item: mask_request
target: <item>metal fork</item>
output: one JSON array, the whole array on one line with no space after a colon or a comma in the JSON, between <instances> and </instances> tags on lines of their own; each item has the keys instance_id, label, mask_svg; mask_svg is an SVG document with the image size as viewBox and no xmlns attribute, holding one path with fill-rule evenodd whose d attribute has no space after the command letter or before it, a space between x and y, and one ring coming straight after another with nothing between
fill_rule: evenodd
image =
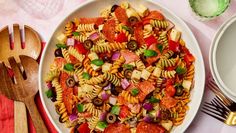
<instances>
[{"instance_id":1,"label":"metal fork","mask_svg":"<svg viewBox=\"0 0 236 133\"><path fill-rule=\"evenodd\" d=\"M236 112L233 112L225 105L224 104L219 98L214 98L211 102L211 103L206 102L204 103L202 108L201 111L206 114L213 117L214 118L218 120L227 124L227 125L234 126L236 125Z\"/></svg>"},{"instance_id":2,"label":"metal fork","mask_svg":"<svg viewBox=\"0 0 236 133\"><path fill-rule=\"evenodd\" d=\"M218 99L222 101L224 105L228 107L231 111L236 111L236 103L234 102L230 99L225 96L216 84L213 78L210 78L210 79L207 85L209 89L211 89L215 94Z\"/></svg>"}]
</instances>

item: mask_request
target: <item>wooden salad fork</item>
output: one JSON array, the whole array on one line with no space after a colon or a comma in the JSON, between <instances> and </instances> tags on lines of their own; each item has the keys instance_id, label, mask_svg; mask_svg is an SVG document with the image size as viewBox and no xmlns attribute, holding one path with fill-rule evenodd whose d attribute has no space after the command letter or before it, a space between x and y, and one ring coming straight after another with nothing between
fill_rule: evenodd
<instances>
[{"instance_id":1,"label":"wooden salad fork","mask_svg":"<svg viewBox=\"0 0 236 133\"><path fill-rule=\"evenodd\" d=\"M214 98L211 102L211 103L206 102L204 103L202 108L201 111L206 114L213 117L214 118L218 120L227 124L227 125L234 126L236 125L236 114L235 110L234 112L232 111L225 105L224 104L219 98Z\"/></svg>"},{"instance_id":2,"label":"wooden salad fork","mask_svg":"<svg viewBox=\"0 0 236 133\"><path fill-rule=\"evenodd\" d=\"M41 50L41 41L39 36L36 31L35 31L31 28L28 26L24 26L24 35L21 35L20 28L18 24L14 24L13 27L13 38L10 38L10 36L9 27L7 26L0 30L0 61L5 63L5 65L9 67L10 66L8 60L9 57L14 57L19 65L20 65L19 55L26 55L31 57L35 59L35 60L39 57ZM27 118L26 109L24 103L16 101L14 101L14 132L16 133L20 133L25 132L23 133L28 133L28 129ZM10 39L13 39L14 45L12 48ZM23 40L26 45L25 47L22 46ZM2 89L1 87L0 90L5 88L4 85ZM25 37L25 40L21 39ZM22 71L23 73L23 68Z\"/></svg>"},{"instance_id":3,"label":"wooden salad fork","mask_svg":"<svg viewBox=\"0 0 236 133\"><path fill-rule=\"evenodd\" d=\"M231 111L236 111L236 103L227 97L221 92L219 88L216 84L213 78L211 78L208 83L207 86L208 88L212 90L215 94L217 99L222 101L226 107L227 106Z\"/></svg>"},{"instance_id":4,"label":"wooden salad fork","mask_svg":"<svg viewBox=\"0 0 236 133\"><path fill-rule=\"evenodd\" d=\"M9 62L12 69L13 69L15 78L15 83L12 79L8 74L7 68L5 64L4 63L0 63L0 79L1 77L0 83L0 87L5 86L7 86L7 89L2 89L3 92L8 98L25 103L26 106L32 118L33 123L37 133L48 133L48 131L39 113L36 105L34 100L35 96L38 91L38 82L37 78L38 74L38 65L37 61L32 58L27 56L23 55L19 56L21 64L24 69L24 73L23 75L18 64L14 58L12 57L9 58Z\"/></svg>"}]
</instances>

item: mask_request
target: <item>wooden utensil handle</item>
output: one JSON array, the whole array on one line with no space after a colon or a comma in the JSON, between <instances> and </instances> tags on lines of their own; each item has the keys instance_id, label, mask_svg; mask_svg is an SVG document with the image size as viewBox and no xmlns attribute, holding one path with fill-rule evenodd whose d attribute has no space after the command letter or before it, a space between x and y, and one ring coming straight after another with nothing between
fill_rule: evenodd
<instances>
[{"instance_id":1,"label":"wooden utensil handle","mask_svg":"<svg viewBox=\"0 0 236 133\"><path fill-rule=\"evenodd\" d=\"M27 116L25 104L21 102L15 101L14 102L14 133L28 133L28 129Z\"/></svg>"},{"instance_id":2,"label":"wooden utensil handle","mask_svg":"<svg viewBox=\"0 0 236 133\"><path fill-rule=\"evenodd\" d=\"M48 131L43 121L41 116L38 111L37 107L34 100L34 95L33 97L27 98L25 101L26 106L29 112L33 122L35 129L36 127L36 132L39 133L48 133Z\"/></svg>"}]
</instances>

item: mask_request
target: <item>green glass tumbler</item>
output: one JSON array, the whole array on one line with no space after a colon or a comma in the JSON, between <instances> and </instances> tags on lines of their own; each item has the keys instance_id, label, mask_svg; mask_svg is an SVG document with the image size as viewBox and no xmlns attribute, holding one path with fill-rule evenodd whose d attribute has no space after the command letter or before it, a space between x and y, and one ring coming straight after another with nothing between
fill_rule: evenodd
<instances>
[{"instance_id":1,"label":"green glass tumbler","mask_svg":"<svg viewBox=\"0 0 236 133\"><path fill-rule=\"evenodd\" d=\"M200 17L200 20L210 20L224 13L227 8L228 8L230 4L230 0L189 0L189 3L192 10L199 19Z\"/></svg>"}]
</instances>

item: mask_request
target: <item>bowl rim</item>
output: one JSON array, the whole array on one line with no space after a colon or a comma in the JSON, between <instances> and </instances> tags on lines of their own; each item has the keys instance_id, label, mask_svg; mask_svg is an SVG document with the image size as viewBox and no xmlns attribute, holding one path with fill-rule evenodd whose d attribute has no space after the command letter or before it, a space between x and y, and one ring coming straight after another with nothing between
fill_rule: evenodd
<instances>
[{"instance_id":1,"label":"bowl rim","mask_svg":"<svg viewBox=\"0 0 236 133\"><path fill-rule=\"evenodd\" d=\"M216 53L218 46L220 40L224 33L232 23L236 22L236 15L233 15L233 16L223 23L216 33L213 40L211 44L209 55L210 67L211 73L216 83L219 87L220 90L227 96L231 99L236 102L236 93L231 91L224 83L218 71L216 63Z\"/></svg>"},{"instance_id":2,"label":"bowl rim","mask_svg":"<svg viewBox=\"0 0 236 133\"><path fill-rule=\"evenodd\" d=\"M172 11L165 7L165 6L158 3L154 1L150 1L148 0L148 2L153 3L151 4L157 5L162 9L163 9L166 11L179 21L183 27L185 27L186 32L188 32L191 39L192 37L193 41L193 44L196 44L197 50L196 48L196 53L200 54L199 55L198 62L199 60L199 68L204 68L200 71L202 71L202 76L203 80L202 84L199 84L199 89L200 87L201 89L201 92L199 92L200 95L195 103L195 107L199 107L197 109L193 110L191 115L189 121L186 121L185 126L180 132L185 132L190 125L194 120L197 117L195 117L200 109L200 107L204 93L205 83L205 76L206 78L205 70L205 66L202 53L198 42L196 39L196 38L191 30L184 20L183 20L179 17ZM50 37L50 38L46 44L42 53L42 54L39 67L39 76L38 74L39 82L39 94L45 111L47 115L51 122L58 132L61 132L60 128L58 126L54 121L54 120L50 114L43 97L42 87L43 87L41 82L43 82L42 79L43 60L45 57L46 53L46 49L48 49L49 45L47 45L51 42L52 38L56 31L63 22L72 14L76 12L81 8L97 0L91 0L82 3L76 8L69 13L63 20L62 18L60 23L58 23L58 24L52 33Z\"/></svg>"}]
</instances>

